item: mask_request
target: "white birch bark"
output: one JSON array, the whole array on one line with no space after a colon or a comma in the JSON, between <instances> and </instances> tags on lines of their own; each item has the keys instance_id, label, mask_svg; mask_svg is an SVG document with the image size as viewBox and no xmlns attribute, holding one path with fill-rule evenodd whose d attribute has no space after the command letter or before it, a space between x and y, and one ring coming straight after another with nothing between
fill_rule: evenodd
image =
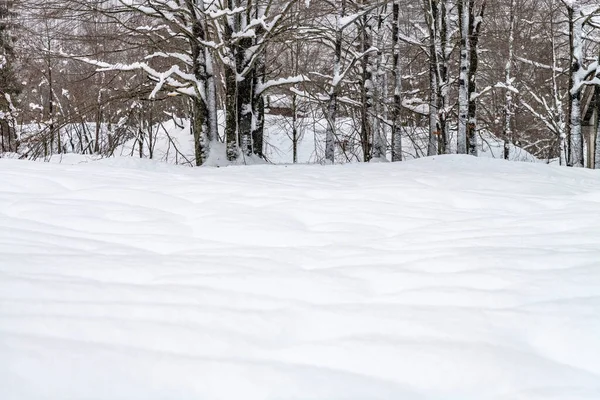
<instances>
[{"instance_id":1,"label":"white birch bark","mask_svg":"<svg viewBox=\"0 0 600 400\"><path fill-rule=\"evenodd\" d=\"M509 27L508 50L508 56L505 67L505 87L504 125L504 130L503 134L504 138L504 159L508 160L510 157L510 145L513 141L513 137L512 122L514 110L513 102L512 81L512 70L514 59L514 40L515 18L515 0L510 0L509 9Z\"/></svg>"},{"instance_id":2,"label":"white birch bark","mask_svg":"<svg viewBox=\"0 0 600 400\"><path fill-rule=\"evenodd\" d=\"M467 154L467 130L469 106L469 93L468 89L469 81L470 59L470 46L469 33L471 21L470 18L469 0L458 0L458 7L459 13L461 42L460 51L460 64L459 87L459 105L457 144L457 154Z\"/></svg>"},{"instance_id":3,"label":"white birch bark","mask_svg":"<svg viewBox=\"0 0 600 400\"><path fill-rule=\"evenodd\" d=\"M582 82L586 78L582 76L583 64L583 19L581 13L581 6L579 1L573 1L570 10L572 21L570 21L572 27L571 31L572 51L572 66L571 70L573 86L570 93L571 97L571 108L570 123L571 127L570 142L570 162L573 167L584 167L584 162L583 141L581 121L581 96Z\"/></svg>"},{"instance_id":4,"label":"white birch bark","mask_svg":"<svg viewBox=\"0 0 600 400\"><path fill-rule=\"evenodd\" d=\"M438 119L439 87L438 60L438 34L437 23L438 17L437 0L425 0L424 3L429 34L429 78L430 82L429 97L429 124L428 145L427 156L438 155L438 141L437 136L439 123Z\"/></svg>"},{"instance_id":5,"label":"white birch bark","mask_svg":"<svg viewBox=\"0 0 600 400\"><path fill-rule=\"evenodd\" d=\"M377 14L373 16L373 24L375 31L373 34L375 41L374 45L377 49L374 69L372 73L373 107L371 119L372 119L373 144L372 157L379 160L387 160L387 145L385 132L381 122L383 111L383 84L384 80L383 63L383 49L384 43L383 16L380 14L382 10L378 6Z\"/></svg>"},{"instance_id":6,"label":"white birch bark","mask_svg":"<svg viewBox=\"0 0 600 400\"><path fill-rule=\"evenodd\" d=\"M326 162L335 163L335 144L336 130L337 104L337 100L340 82L342 78L341 62L343 33L343 20L345 13L346 0L341 0L340 5L339 12L336 19L335 44L333 67L333 76L330 85L329 99L326 114L327 125L326 132L325 157Z\"/></svg>"}]
</instances>

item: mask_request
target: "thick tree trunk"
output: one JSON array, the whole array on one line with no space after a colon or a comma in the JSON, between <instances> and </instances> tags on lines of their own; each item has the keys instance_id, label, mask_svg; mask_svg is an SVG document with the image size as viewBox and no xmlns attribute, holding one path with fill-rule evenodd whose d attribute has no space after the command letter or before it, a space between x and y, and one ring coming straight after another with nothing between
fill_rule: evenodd
<instances>
[{"instance_id":1,"label":"thick tree trunk","mask_svg":"<svg viewBox=\"0 0 600 400\"><path fill-rule=\"evenodd\" d=\"M227 65L224 69L225 79L225 114L226 118L225 125L225 133L227 152L227 159L230 161L235 161L239 154L238 148L237 121L237 90L236 71Z\"/></svg>"},{"instance_id":2,"label":"thick tree trunk","mask_svg":"<svg viewBox=\"0 0 600 400\"><path fill-rule=\"evenodd\" d=\"M253 117L255 118L254 127L252 132L253 154L261 158L264 158L264 137L265 115L265 107L264 100L263 96L258 96L255 100L253 104Z\"/></svg>"},{"instance_id":3,"label":"thick tree trunk","mask_svg":"<svg viewBox=\"0 0 600 400\"><path fill-rule=\"evenodd\" d=\"M192 116L191 129L194 137L196 165L200 166L205 163L209 156L211 148L211 142L217 139L218 135L217 129L216 90L212 61L212 56L209 49L201 43L207 40L207 33L206 18L203 1L195 1L188 2L188 8L192 22L192 36L189 40L192 58L192 71L196 82L195 95L192 101Z\"/></svg>"},{"instance_id":4,"label":"thick tree trunk","mask_svg":"<svg viewBox=\"0 0 600 400\"><path fill-rule=\"evenodd\" d=\"M237 113L238 135L238 142L243 155L248 156L252 155L253 151L252 135L253 129L253 91L254 93L253 81L256 75L255 65L248 66L248 53L253 44L253 38L248 37L239 40L235 57L236 58L237 78ZM239 17L244 18L243 14ZM240 26L244 25L240 22Z\"/></svg>"},{"instance_id":5,"label":"thick tree trunk","mask_svg":"<svg viewBox=\"0 0 600 400\"><path fill-rule=\"evenodd\" d=\"M485 9L486 4L485 0L482 3L479 11L477 15L474 14L474 0L470 0L469 6L471 9L470 14L471 24L469 28L470 31L469 38L470 43L469 48L470 54L468 94L469 103L468 110L467 140L468 142L468 154L478 156L477 137L477 101L474 97L477 93L476 79L479 62L478 46Z\"/></svg>"},{"instance_id":6,"label":"thick tree trunk","mask_svg":"<svg viewBox=\"0 0 600 400\"><path fill-rule=\"evenodd\" d=\"M0 153L5 152L17 152L17 136L15 130L9 120L5 118L0 119Z\"/></svg>"},{"instance_id":7,"label":"thick tree trunk","mask_svg":"<svg viewBox=\"0 0 600 400\"><path fill-rule=\"evenodd\" d=\"M206 108L204 102L198 96L191 99L192 107L191 130L194 137L194 146L196 163L197 167L203 165L207 158L207 142L205 133L206 121Z\"/></svg>"},{"instance_id":8,"label":"thick tree trunk","mask_svg":"<svg viewBox=\"0 0 600 400\"><path fill-rule=\"evenodd\" d=\"M238 142L243 155L248 156L252 155L253 151L252 135L253 129L253 98L252 94L253 90L252 85L252 80L248 75L244 79L238 82L237 93L237 106L238 128Z\"/></svg>"},{"instance_id":9,"label":"thick tree trunk","mask_svg":"<svg viewBox=\"0 0 600 400\"><path fill-rule=\"evenodd\" d=\"M209 144L218 140L218 118L217 111L218 107L217 100L215 75L213 57L211 50L208 46L202 46L203 54L203 77L205 96L204 102L207 110L206 115L207 120L206 125L207 128L206 135ZM204 0L195 0L200 14L197 17L199 24L199 29L198 36L201 41L208 41L208 32L207 19Z\"/></svg>"}]
</instances>

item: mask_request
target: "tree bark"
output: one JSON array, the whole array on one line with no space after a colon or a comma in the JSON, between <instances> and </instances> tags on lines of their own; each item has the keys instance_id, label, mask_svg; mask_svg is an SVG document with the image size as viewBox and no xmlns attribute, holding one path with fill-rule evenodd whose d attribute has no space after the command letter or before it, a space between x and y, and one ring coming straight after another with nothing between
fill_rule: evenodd
<instances>
[{"instance_id":1,"label":"tree bark","mask_svg":"<svg viewBox=\"0 0 600 400\"><path fill-rule=\"evenodd\" d=\"M400 25L399 12L400 7L397 0L393 4L392 13L393 17L392 36L392 50L393 64L392 73L394 80L394 90L391 119L392 123L391 135L392 137L392 162L397 162L402 161L402 130L400 117L401 113L402 73L400 58L399 23Z\"/></svg>"},{"instance_id":2,"label":"tree bark","mask_svg":"<svg viewBox=\"0 0 600 400\"><path fill-rule=\"evenodd\" d=\"M569 142L570 156L570 166L577 167L584 167L584 161L583 142L581 120L581 92L583 79L580 75L583 67L583 25L580 6L578 2L573 2L573 6L568 9L569 19L572 64L571 69L571 79L572 85L570 88L570 138Z\"/></svg>"},{"instance_id":3,"label":"tree bark","mask_svg":"<svg viewBox=\"0 0 600 400\"><path fill-rule=\"evenodd\" d=\"M459 100L457 146L457 154L467 154L468 150L467 145L467 136L469 117L469 83L470 57L471 53L470 48L471 41L469 39L469 34L471 23L470 3L471 5L473 0L457 0L458 9L459 27L461 37L460 40L460 64L459 87Z\"/></svg>"}]
</instances>

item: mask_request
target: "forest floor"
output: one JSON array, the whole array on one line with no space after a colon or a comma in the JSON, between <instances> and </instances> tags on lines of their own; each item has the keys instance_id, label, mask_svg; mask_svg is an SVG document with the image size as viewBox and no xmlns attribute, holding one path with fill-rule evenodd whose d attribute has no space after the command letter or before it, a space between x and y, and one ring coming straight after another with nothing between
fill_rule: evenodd
<instances>
[{"instance_id":1,"label":"forest floor","mask_svg":"<svg viewBox=\"0 0 600 400\"><path fill-rule=\"evenodd\" d=\"M600 172L459 156L446 156L393 164L322 166L317 165L187 168L128 158L66 164L0 160L0 398L4 400L65 399L130 400L301 400L418 400L599 400L600 392Z\"/></svg>"}]
</instances>

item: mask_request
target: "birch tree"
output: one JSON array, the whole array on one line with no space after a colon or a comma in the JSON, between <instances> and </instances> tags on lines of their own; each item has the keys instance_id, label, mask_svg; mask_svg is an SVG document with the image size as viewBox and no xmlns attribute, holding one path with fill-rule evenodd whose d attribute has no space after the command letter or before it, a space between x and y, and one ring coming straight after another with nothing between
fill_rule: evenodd
<instances>
[{"instance_id":1,"label":"birch tree","mask_svg":"<svg viewBox=\"0 0 600 400\"><path fill-rule=\"evenodd\" d=\"M585 162L584 151L584 143L582 131L582 106L581 101L582 91L585 85L600 85L600 80L595 76L599 68L597 61L586 66L584 43L586 32L586 27L594 27L592 22L594 17L600 13L600 6L596 4L589 4L582 0L562 0L567 12L569 29L571 65L570 82L570 99L569 103L570 121L568 134L569 144L569 152L568 165L575 167L583 167Z\"/></svg>"},{"instance_id":2,"label":"birch tree","mask_svg":"<svg viewBox=\"0 0 600 400\"><path fill-rule=\"evenodd\" d=\"M14 63L15 55L13 45L13 24L12 19L14 11L12 8L12 2L2 1L0 4L0 153L5 152L16 152L18 145L16 131L16 109L14 105L13 100L19 92L19 85L14 70Z\"/></svg>"},{"instance_id":3,"label":"birch tree","mask_svg":"<svg viewBox=\"0 0 600 400\"><path fill-rule=\"evenodd\" d=\"M477 106L476 77L479 60L478 47L486 2L484 1L476 8L475 0L458 0L457 6L458 10L460 33L460 65L459 88L459 113L457 153L463 154L477 155L477 117L476 112Z\"/></svg>"},{"instance_id":4,"label":"birch tree","mask_svg":"<svg viewBox=\"0 0 600 400\"><path fill-rule=\"evenodd\" d=\"M513 126L514 104L513 100L514 92L512 71L513 71L514 56L515 28L515 15L516 11L515 6L515 0L510 0L509 6L509 23L508 46L508 51L505 68L505 94L504 117L504 126L503 133L504 147L503 156L507 161L510 157L510 146L514 140L513 137Z\"/></svg>"},{"instance_id":5,"label":"birch tree","mask_svg":"<svg viewBox=\"0 0 600 400\"><path fill-rule=\"evenodd\" d=\"M400 43L400 3L396 0L392 3L392 65L393 87L393 95L391 119L392 161L395 162L402 161L402 124L400 116L402 100L402 73Z\"/></svg>"},{"instance_id":6,"label":"birch tree","mask_svg":"<svg viewBox=\"0 0 600 400\"><path fill-rule=\"evenodd\" d=\"M447 121L449 102L449 78L448 73L450 52L448 44L449 38L449 9L446 0L424 0L424 7L429 35L429 69L430 89L429 112L429 134L428 155L443 154L447 152L448 140L448 130Z\"/></svg>"},{"instance_id":7,"label":"birch tree","mask_svg":"<svg viewBox=\"0 0 600 400\"><path fill-rule=\"evenodd\" d=\"M469 132L469 102L470 104L469 88L471 65L471 48L471 40L469 40L470 27L472 23L471 12L474 2L473 0L458 0L457 4L460 36L460 59L458 113L457 154L468 154L468 141L470 141Z\"/></svg>"}]
</instances>

